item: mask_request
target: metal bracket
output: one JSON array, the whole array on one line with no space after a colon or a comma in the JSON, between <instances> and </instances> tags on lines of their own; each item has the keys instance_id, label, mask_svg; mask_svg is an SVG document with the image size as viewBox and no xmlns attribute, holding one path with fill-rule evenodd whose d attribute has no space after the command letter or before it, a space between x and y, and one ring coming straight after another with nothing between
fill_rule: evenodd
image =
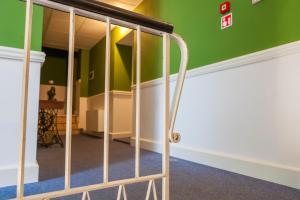
<instances>
[{"instance_id":1,"label":"metal bracket","mask_svg":"<svg viewBox=\"0 0 300 200\"><path fill-rule=\"evenodd\" d=\"M175 143L179 143L181 140L181 134L179 133L172 133L171 136L170 142Z\"/></svg>"}]
</instances>

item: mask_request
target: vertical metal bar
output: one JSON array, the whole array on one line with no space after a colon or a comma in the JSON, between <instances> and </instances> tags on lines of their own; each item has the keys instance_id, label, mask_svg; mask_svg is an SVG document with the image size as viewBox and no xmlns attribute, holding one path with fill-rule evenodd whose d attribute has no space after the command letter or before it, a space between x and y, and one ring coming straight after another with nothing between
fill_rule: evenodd
<instances>
[{"instance_id":1,"label":"vertical metal bar","mask_svg":"<svg viewBox=\"0 0 300 200\"><path fill-rule=\"evenodd\" d=\"M141 27L139 26L137 26L137 54L136 73L136 127L135 134L136 132L135 141L135 178L140 177L140 103L141 99L140 94L141 87L140 89L141 75Z\"/></svg>"},{"instance_id":2,"label":"vertical metal bar","mask_svg":"<svg viewBox=\"0 0 300 200\"><path fill-rule=\"evenodd\" d=\"M151 191L152 184L153 180L150 180L148 184L148 186L145 200L149 200Z\"/></svg>"},{"instance_id":3,"label":"vertical metal bar","mask_svg":"<svg viewBox=\"0 0 300 200\"><path fill-rule=\"evenodd\" d=\"M21 117L21 131L20 135L19 154L18 170L17 191L17 199L22 199L24 194L24 174L25 162L26 140L27 117L28 94L29 77L30 59L31 41L32 23L32 19L33 5L32 0L27 0L26 7L26 19L25 26L24 49L25 50L24 57L24 62L22 79L22 94Z\"/></svg>"},{"instance_id":4,"label":"vertical metal bar","mask_svg":"<svg viewBox=\"0 0 300 200\"><path fill-rule=\"evenodd\" d=\"M155 181L153 179L152 188L154 200L155 200L159 199L157 197L157 193Z\"/></svg>"},{"instance_id":5,"label":"vertical metal bar","mask_svg":"<svg viewBox=\"0 0 300 200\"><path fill-rule=\"evenodd\" d=\"M82 200L86 200L87 193L85 192L84 191L82 198Z\"/></svg>"},{"instance_id":6,"label":"vertical metal bar","mask_svg":"<svg viewBox=\"0 0 300 200\"><path fill-rule=\"evenodd\" d=\"M66 142L65 163L65 189L70 189L71 175L71 150L72 128L72 116L73 94L73 80L74 62L74 58L75 36L75 13L73 8L70 9L69 40L69 46L68 67L68 76L67 97L67 101L66 132Z\"/></svg>"},{"instance_id":7,"label":"vertical metal bar","mask_svg":"<svg viewBox=\"0 0 300 200\"><path fill-rule=\"evenodd\" d=\"M170 71L170 38L169 34L165 33L163 36L163 70L164 92L164 109L163 111L164 115L163 119L164 119L163 125L164 123L163 138L163 173L165 176L163 179L162 187L163 195L163 200L169 200L169 156L170 152L169 135L169 124L170 102L170 77L169 79Z\"/></svg>"},{"instance_id":8,"label":"vertical metal bar","mask_svg":"<svg viewBox=\"0 0 300 200\"><path fill-rule=\"evenodd\" d=\"M82 200L87 200L85 199L90 200L91 200L89 192L84 192L82 198Z\"/></svg>"},{"instance_id":9,"label":"vertical metal bar","mask_svg":"<svg viewBox=\"0 0 300 200\"><path fill-rule=\"evenodd\" d=\"M122 185L120 185L118 191L117 200L121 200L122 190Z\"/></svg>"},{"instance_id":10,"label":"vertical metal bar","mask_svg":"<svg viewBox=\"0 0 300 200\"><path fill-rule=\"evenodd\" d=\"M123 196L124 200L127 200L127 195L125 187L125 185L123 185Z\"/></svg>"},{"instance_id":11,"label":"vertical metal bar","mask_svg":"<svg viewBox=\"0 0 300 200\"><path fill-rule=\"evenodd\" d=\"M104 151L103 172L103 182L106 183L108 182L109 160L109 136L110 122L109 118L110 104L110 57L111 43L110 45L111 39L111 25L110 18L106 18L106 48L105 69L105 91L104 112Z\"/></svg>"}]
</instances>

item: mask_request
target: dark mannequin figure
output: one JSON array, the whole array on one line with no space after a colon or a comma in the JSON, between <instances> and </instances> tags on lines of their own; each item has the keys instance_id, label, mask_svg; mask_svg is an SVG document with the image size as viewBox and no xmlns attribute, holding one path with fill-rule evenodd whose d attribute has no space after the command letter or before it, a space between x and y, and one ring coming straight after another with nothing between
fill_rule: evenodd
<instances>
[{"instance_id":1,"label":"dark mannequin figure","mask_svg":"<svg viewBox=\"0 0 300 200\"><path fill-rule=\"evenodd\" d=\"M47 91L48 96L48 100L57 100L55 99L54 98L56 94L55 87L52 86L48 92Z\"/></svg>"}]
</instances>

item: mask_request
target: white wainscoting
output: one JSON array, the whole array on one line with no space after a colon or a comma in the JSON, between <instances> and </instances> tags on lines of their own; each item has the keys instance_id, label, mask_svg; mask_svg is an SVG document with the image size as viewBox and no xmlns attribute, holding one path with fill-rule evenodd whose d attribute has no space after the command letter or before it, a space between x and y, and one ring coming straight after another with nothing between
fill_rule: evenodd
<instances>
[{"instance_id":1,"label":"white wainscoting","mask_svg":"<svg viewBox=\"0 0 300 200\"><path fill-rule=\"evenodd\" d=\"M79 109L78 128L81 129L86 130L86 113L88 109L87 108L87 101L88 97L80 97L79 102Z\"/></svg>"},{"instance_id":2,"label":"white wainscoting","mask_svg":"<svg viewBox=\"0 0 300 200\"><path fill-rule=\"evenodd\" d=\"M188 71L175 129L182 134L182 142L172 145L171 150L172 156L215 167L300 189L300 42L292 43L214 64ZM161 152L162 128L163 91L162 79L152 81L142 84L141 136L142 140L142 147L154 151ZM171 79L172 95L177 75L173 75Z\"/></svg>"},{"instance_id":3,"label":"white wainscoting","mask_svg":"<svg viewBox=\"0 0 300 200\"><path fill-rule=\"evenodd\" d=\"M111 91L110 94L110 131L114 136L123 135L132 135L132 93L124 91ZM82 116L80 113L80 121L82 121L80 128L86 129L85 124L83 123L86 119L83 115L84 109L89 110L99 110L104 109L104 94L102 93L97 95L86 98L80 98L80 105ZM103 123L102 121L98 123Z\"/></svg>"},{"instance_id":4,"label":"white wainscoting","mask_svg":"<svg viewBox=\"0 0 300 200\"><path fill-rule=\"evenodd\" d=\"M24 51L20 49L4 47L0 46L0 90L2 93L0 100L0 161L0 187L11 185L15 185L17 181L17 176L18 156L20 132L21 110L22 78L23 63ZM40 74L41 66L45 59L45 54L41 52L31 52L31 59L29 81L29 91L27 131L26 143L25 182L33 182L38 181L38 172L39 168L36 159L38 110Z\"/></svg>"}]
</instances>

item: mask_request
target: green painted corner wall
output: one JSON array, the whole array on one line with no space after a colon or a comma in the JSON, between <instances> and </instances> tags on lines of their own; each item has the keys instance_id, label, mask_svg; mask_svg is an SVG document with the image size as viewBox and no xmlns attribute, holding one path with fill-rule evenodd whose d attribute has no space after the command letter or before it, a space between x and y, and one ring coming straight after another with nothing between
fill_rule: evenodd
<instances>
[{"instance_id":1,"label":"green painted corner wall","mask_svg":"<svg viewBox=\"0 0 300 200\"><path fill-rule=\"evenodd\" d=\"M79 56L79 60L80 78L81 79L80 86L80 96L83 97L88 97L88 96L89 90L88 92L89 84L89 78L88 80L89 74L90 58L90 54L89 50L80 50Z\"/></svg>"},{"instance_id":2,"label":"green painted corner wall","mask_svg":"<svg viewBox=\"0 0 300 200\"><path fill-rule=\"evenodd\" d=\"M43 47L42 50L46 55L45 61L41 69L41 76L40 80L41 84L49 84L49 80L53 80L55 85L63 86L67 86L68 66L68 51L51 48ZM88 74L88 70L89 62L88 64L89 55L89 51L85 50L80 50L82 51L76 51L74 54L74 66L73 77L74 83L80 79L81 79L81 73L85 73ZM87 75L83 77L83 86L86 87L85 83L88 78ZM83 69L80 68L82 67Z\"/></svg>"},{"instance_id":3,"label":"green painted corner wall","mask_svg":"<svg viewBox=\"0 0 300 200\"><path fill-rule=\"evenodd\" d=\"M131 91L131 85L132 53L132 47L123 45L119 45L118 42L127 34L129 30L125 28L117 27L113 29L112 34L112 66L114 70L113 71L113 90L127 91Z\"/></svg>"},{"instance_id":4,"label":"green painted corner wall","mask_svg":"<svg viewBox=\"0 0 300 200\"><path fill-rule=\"evenodd\" d=\"M292 42L300 39L300 27L298 25L300 1L296 0L288 0L284 1L278 0L265 0L258 4L253 6L250 0L244 1L230 0L232 6L233 20L233 26L225 30L221 30L220 25L222 16L219 12L219 6L222 1L218 0L189 0L188 3L181 0L144 0L134 11L145 15L163 20L174 24L175 32L182 36L187 43L189 50L189 62L188 69L192 69L240 56ZM143 82L155 79L161 77L162 73L162 39L152 35L142 33L142 70L141 78ZM131 69L127 68L127 61L124 62L123 57L120 53L122 50L116 43L121 37L122 29L117 27L112 32L111 79L111 89L120 90L130 90L131 76ZM95 79L89 82L88 92L89 96L104 92L104 72L105 38L92 49L90 54L91 62L90 70L95 69ZM180 60L180 53L177 45L171 42L171 74L177 73ZM137 45L135 43L133 51L134 53ZM135 61L136 55L132 55Z\"/></svg>"},{"instance_id":5,"label":"green painted corner wall","mask_svg":"<svg viewBox=\"0 0 300 200\"><path fill-rule=\"evenodd\" d=\"M127 32L122 28L116 27L112 30L111 37L111 52L110 83L110 89L112 90L131 91L131 80L132 48L127 46L122 45L118 45L117 42L125 36ZM105 70L105 50L106 38L103 38L100 42L95 45L90 51L90 64L89 71L94 71L94 79L89 80L88 87L88 95L91 96L104 92Z\"/></svg>"},{"instance_id":6,"label":"green painted corner wall","mask_svg":"<svg viewBox=\"0 0 300 200\"><path fill-rule=\"evenodd\" d=\"M25 17L25 2L17 0L0 0L0 22L1 26L0 33L0 46L4 46L16 48L23 48L24 44ZM42 38L43 16L43 8L38 6L34 6L33 12L32 33L32 50L41 51L42 45Z\"/></svg>"},{"instance_id":7,"label":"green painted corner wall","mask_svg":"<svg viewBox=\"0 0 300 200\"><path fill-rule=\"evenodd\" d=\"M116 45L115 57L114 62L114 90L125 91L131 91L131 85L132 65L132 47L123 45Z\"/></svg>"},{"instance_id":8,"label":"green painted corner wall","mask_svg":"<svg viewBox=\"0 0 300 200\"><path fill-rule=\"evenodd\" d=\"M103 39L93 47L90 51L90 61L89 72L94 71L94 79L89 80L88 85L88 96L92 96L103 92L104 90L105 61L105 39ZM110 87L112 87L112 78L110 82ZM110 74L112 75L112 69Z\"/></svg>"},{"instance_id":9,"label":"green painted corner wall","mask_svg":"<svg viewBox=\"0 0 300 200\"><path fill-rule=\"evenodd\" d=\"M300 6L300 1L296 0L288 0L284 1L278 0L265 0L253 7L250 0L244 1L231 0L233 17L233 26L225 30L221 31L220 26L220 21L219 4L223 1L217 0L206 0L202 1L196 0L189 0L188 2L180 0L144 0L134 11L153 17L158 18L171 23L175 25L175 32L182 36L187 43L189 50L189 64L188 69L200 67L213 63L251 53L276 46L295 41L300 39L300 27L299 25L300 13L298 9ZM161 66L162 66L161 57L157 53L161 54L162 45L161 41L153 41L150 36L143 36L142 41L142 81L148 81L160 77L162 73ZM171 46L171 73L177 73L180 59L178 47L172 43Z\"/></svg>"},{"instance_id":10,"label":"green painted corner wall","mask_svg":"<svg viewBox=\"0 0 300 200\"><path fill-rule=\"evenodd\" d=\"M45 62L44 63L41 69L41 76L40 81L41 79L41 84L49 84L49 80L53 80L54 81L54 85L66 86L67 84L67 80L68 68L67 63L68 65L68 58L66 57L50 56L46 56Z\"/></svg>"}]
</instances>

